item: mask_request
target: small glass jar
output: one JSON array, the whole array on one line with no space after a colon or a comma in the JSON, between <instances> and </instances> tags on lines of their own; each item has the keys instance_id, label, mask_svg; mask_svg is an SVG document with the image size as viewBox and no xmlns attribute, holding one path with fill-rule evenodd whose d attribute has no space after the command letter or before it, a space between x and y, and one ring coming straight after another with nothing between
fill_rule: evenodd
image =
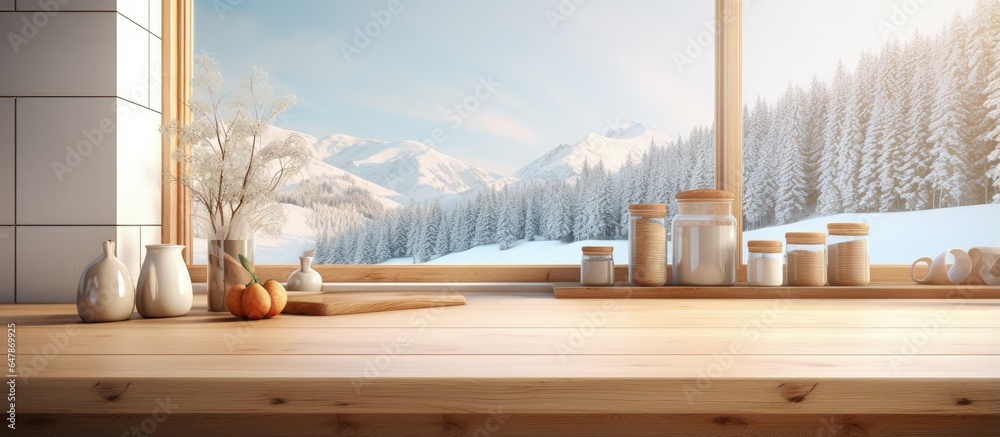
<instances>
[{"instance_id":1,"label":"small glass jar","mask_svg":"<svg viewBox=\"0 0 1000 437\"><path fill-rule=\"evenodd\" d=\"M862 286L870 284L870 270L869 235L870 225L865 223L829 223L827 227L830 235L827 248L829 256L828 279L830 285L853 286Z\"/></svg>"},{"instance_id":2,"label":"small glass jar","mask_svg":"<svg viewBox=\"0 0 1000 437\"><path fill-rule=\"evenodd\" d=\"M750 286L764 286L769 287L780 286L783 284L782 253L782 242L777 240L747 241L748 251L747 280Z\"/></svg>"},{"instance_id":3,"label":"small glass jar","mask_svg":"<svg viewBox=\"0 0 1000 437\"><path fill-rule=\"evenodd\" d=\"M735 196L730 192L718 190L701 189L677 193L678 214L672 222L673 264L672 272L675 285L730 286L736 284L738 248L736 242L737 230L736 220L732 213L732 206Z\"/></svg>"},{"instance_id":4,"label":"small glass jar","mask_svg":"<svg viewBox=\"0 0 1000 437\"><path fill-rule=\"evenodd\" d=\"M786 281L789 286L824 286L827 280L826 263L826 234L821 232L789 232L785 234L786 240L786 256L787 260L786 273Z\"/></svg>"},{"instance_id":5,"label":"small glass jar","mask_svg":"<svg viewBox=\"0 0 1000 437\"><path fill-rule=\"evenodd\" d=\"M586 246L582 248L581 273L581 284L585 286L609 286L614 284L613 246Z\"/></svg>"},{"instance_id":6,"label":"small glass jar","mask_svg":"<svg viewBox=\"0 0 1000 437\"><path fill-rule=\"evenodd\" d=\"M667 209L665 204L632 204L628 206L630 211L629 232L629 283L634 286L663 286L667 283L666 224Z\"/></svg>"}]
</instances>

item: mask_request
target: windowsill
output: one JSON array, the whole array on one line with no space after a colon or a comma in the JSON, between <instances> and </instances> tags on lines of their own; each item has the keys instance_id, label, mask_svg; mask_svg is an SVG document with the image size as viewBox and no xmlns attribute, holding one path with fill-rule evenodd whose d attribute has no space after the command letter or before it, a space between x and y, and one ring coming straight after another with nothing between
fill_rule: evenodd
<instances>
[{"instance_id":1,"label":"windowsill","mask_svg":"<svg viewBox=\"0 0 1000 437\"><path fill-rule=\"evenodd\" d=\"M742 283L733 286L675 286L653 287L633 287L623 284L607 287L590 287L577 284L555 284L554 289L555 296L560 299L629 298L660 299L957 299L1000 299L1000 286L953 285L949 286L894 283L874 283L864 286L839 286L799 287L782 286L778 287L757 287Z\"/></svg>"},{"instance_id":2,"label":"windowsill","mask_svg":"<svg viewBox=\"0 0 1000 437\"><path fill-rule=\"evenodd\" d=\"M431 282L360 282L356 283L324 283L323 292L387 291L437 292L442 291L462 293L552 293L558 299L774 299L782 298L789 299L1000 299L1000 286L973 286L967 285L947 286L894 283L874 284L864 286L780 287L753 287L743 283L732 286L717 286L697 287L689 286L633 287L623 284L608 287L596 286L583 286L578 283L518 282L464 283ZM195 294L206 294L208 286L204 283L194 283Z\"/></svg>"}]
</instances>

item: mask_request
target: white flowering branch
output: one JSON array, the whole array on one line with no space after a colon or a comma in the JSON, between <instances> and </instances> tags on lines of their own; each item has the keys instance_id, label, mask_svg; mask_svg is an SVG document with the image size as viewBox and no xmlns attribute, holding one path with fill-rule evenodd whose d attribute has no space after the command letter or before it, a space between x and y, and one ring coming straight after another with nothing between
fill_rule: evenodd
<instances>
[{"instance_id":1,"label":"white flowering branch","mask_svg":"<svg viewBox=\"0 0 1000 437\"><path fill-rule=\"evenodd\" d=\"M236 90L223 91L224 81L217 60L203 54L194 57L196 73L192 81L193 95L188 103L194 121L181 127L175 120L161 128L165 134L177 137L180 145L173 153L173 159L182 163L182 173L169 179L188 187L195 204L193 216L208 233L211 239L251 239L258 229L272 235L279 234L285 218L276 199L277 192L292 177L299 173L308 161L310 154L302 138L294 134L264 143L264 134L271 121L297 101L293 94L275 97L268 83L268 74L254 66L248 76L241 77Z\"/></svg>"}]
</instances>

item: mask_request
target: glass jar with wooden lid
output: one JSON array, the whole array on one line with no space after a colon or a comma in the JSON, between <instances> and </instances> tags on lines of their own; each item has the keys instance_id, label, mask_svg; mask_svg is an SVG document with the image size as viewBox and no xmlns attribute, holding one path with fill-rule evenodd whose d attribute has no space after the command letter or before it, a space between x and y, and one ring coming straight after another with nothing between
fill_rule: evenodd
<instances>
[{"instance_id":1,"label":"glass jar with wooden lid","mask_svg":"<svg viewBox=\"0 0 1000 437\"><path fill-rule=\"evenodd\" d=\"M824 286L827 280L826 263L826 234L821 232L789 232L785 234L786 242L786 281L789 286Z\"/></svg>"},{"instance_id":2,"label":"glass jar with wooden lid","mask_svg":"<svg viewBox=\"0 0 1000 437\"><path fill-rule=\"evenodd\" d=\"M736 280L738 249L736 241L737 231L736 219L732 214L732 205L735 198L734 194L727 191L707 189L700 189L677 193L678 214L672 222L673 264L672 271L675 285L735 285Z\"/></svg>"},{"instance_id":3,"label":"glass jar with wooden lid","mask_svg":"<svg viewBox=\"0 0 1000 437\"><path fill-rule=\"evenodd\" d=\"M747 242L748 251L747 276L747 282L752 286L781 286L784 281L782 268L783 248L782 242L778 240L755 240Z\"/></svg>"},{"instance_id":4,"label":"glass jar with wooden lid","mask_svg":"<svg viewBox=\"0 0 1000 437\"><path fill-rule=\"evenodd\" d=\"M828 280L831 285L862 286L870 284L870 272L869 235L870 225L865 223L829 223L827 227L829 232L828 247Z\"/></svg>"},{"instance_id":5,"label":"glass jar with wooden lid","mask_svg":"<svg viewBox=\"0 0 1000 437\"><path fill-rule=\"evenodd\" d=\"M581 272L581 284L587 286L609 286L614 284L613 246L584 246L582 249Z\"/></svg>"},{"instance_id":6,"label":"glass jar with wooden lid","mask_svg":"<svg viewBox=\"0 0 1000 437\"><path fill-rule=\"evenodd\" d=\"M629 230L629 284L636 286L663 286L667 283L666 224L667 209L665 204L632 204L628 206L630 211Z\"/></svg>"}]
</instances>

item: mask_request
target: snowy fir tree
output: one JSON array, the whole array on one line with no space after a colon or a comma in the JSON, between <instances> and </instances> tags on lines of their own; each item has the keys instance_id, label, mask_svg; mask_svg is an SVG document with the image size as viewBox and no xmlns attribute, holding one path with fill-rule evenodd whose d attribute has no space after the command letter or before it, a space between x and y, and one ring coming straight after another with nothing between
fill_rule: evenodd
<instances>
[{"instance_id":1,"label":"snowy fir tree","mask_svg":"<svg viewBox=\"0 0 1000 437\"><path fill-rule=\"evenodd\" d=\"M937 88L932 108L931 135L933 161L931 173L937 198L936 206L958 206L968 203L969 195L968 190L971 185L969 170L971 165L969 153L970 142L974 137L970 132L969 108L967 103L972 100L964 83L968 76L966 53L966 20L957 15L944 35L944 43L939 47L938 56L945 61L937 75Z\"/></svg>"},{"instance_id":2,"label":"snowy fir tree","mask_svg":"<svg viewBox=\"0 0 1000 437\"><path fill-rule=\"evenodd\" d=\"M930 142L930 119L935 73L926 66L931 65L933 49L930 39L918 33L906 46L903 62L904 76L909 78L909 86L904 89L907 113L904 120L904 136L902 165L900 169L900 181L897 189L903 202L902 209L911 211L927 209L931 204L930 169L931 165Z\"/></svg>"},{"instance_id":3,"label":"snowy fir tree","mask_svg":"<svg viewBox=\"0 0 1000 437\"><path fill-rule=\"evenodd\" d=\"M984 36L990 48L990 58L992 65L988 78L988 83L985 92L987 96L985 104L990 111L988 115L991 121L992 127L986 134L986 139L994 143L995 147L988 157L989 166L988 177L992 179L993 193L993 201L1000 204L1000 0L981 1L982 6L977 8L986 24L986 31Z\"/></svg>"},{"instance_id":4,"label":"snowy fir tree","mask_svg":"<svg viewBox=\"0 0 1000 437\"><path fill-rule=\"evenodd\" d=\"M830 91L823 134L823 142L822 155L820 159L818 186L819 192L816 209L820 214L828 215L840 212L840 201L841 191L838 183L840 170L837 164L840 154L840 148L844 134L844 128L847 120L853 86L853 78L843 63L839 62L834 74Z\"/></svg>"},{"instance_id":5,"label":"snowy fir tree","mask_svg":"<svg viewBox=\"0 0 1000 437\"><path fill-rule=\"evenodd\" d=\"M780 115L775 121L777 126L776 139L776 155L779 160L777 179L777 188L774 211L774 219L777 224L789 223L803 216L807 194L805 167L806 140L804 131L807 99L803 90L796 86L789 86L776 107L776 112Z\"/></svg>"}]
</instances>

